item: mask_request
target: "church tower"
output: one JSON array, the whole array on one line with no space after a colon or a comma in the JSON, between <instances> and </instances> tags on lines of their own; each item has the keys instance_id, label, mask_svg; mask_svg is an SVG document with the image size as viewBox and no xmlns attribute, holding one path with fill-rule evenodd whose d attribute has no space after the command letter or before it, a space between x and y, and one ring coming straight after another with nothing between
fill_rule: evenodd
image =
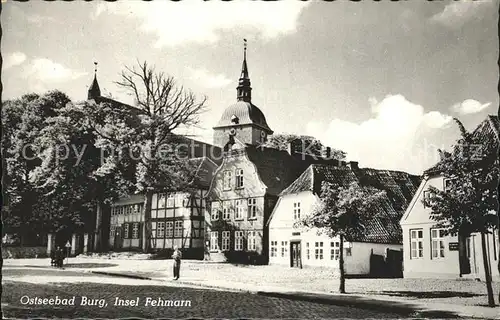
<instances>
[{"instance_id":1,"label":"church tower","mask_svg":"<svg viewBox=\"0 0 500 320\"><path fill-rule=\"evenodd\" d=\"M97 80L96 76L97 72L97 62L94 62L95 68L95 72L93 81L89 89L88 90L88 94L87 99L90 100L100 97L101 93Z\"/></svg>"},{"instance_id":2,"label":"church tower","mask_svg":"<svg viewBox=\"0 0 500 320\"><path fill-rule=\"evenodd\" d=\"M244 38L244 51L242 68L237 88L237 102L225 109L220 120L214 128L214 144L218 146L223 147L230 143L237 141L243 144L258 145L266 141L268 136L274 132L269 128L264 115L260 109L251 102L251 90L252 92L247 63L247 42Z\"/></svg>"}]
</instances>

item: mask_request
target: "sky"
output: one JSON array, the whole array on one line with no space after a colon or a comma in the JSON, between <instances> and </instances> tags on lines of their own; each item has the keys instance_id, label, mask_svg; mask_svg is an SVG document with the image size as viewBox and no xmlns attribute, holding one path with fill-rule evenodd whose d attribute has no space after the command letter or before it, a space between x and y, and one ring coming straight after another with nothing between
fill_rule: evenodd
<instances>
[{"instance_id":1,"label":"sky","mask_svg":"<svg viewBox=\"0 0 500 320\"><path fill-rule=\"evenodd\" d=\"M43 93L55 89L63 91L75 101L84 100L94 75L94 61L98 62L97 76L102 94L127 103L133 103L131 96L115 84L125 66L136 66L138 61L146 61L158 70L175 77L178 84L190 89L199 97L207 96L207 111L200 115L200 126L184 130L200 140L211 143L215 125L225 109L236 101L236 88L243 57L243 37L248 40L247 60L252 86L252 103L261 108L273 132L312 135L327 145L347 152L347 160L358 161L361 167L398 170L419 174L438 160L438 148L448 149L460 135L453 117L459 118L470 131L490 114L497 114L499 104L498 91L498 2L494 0L464 1L364 1L360 2L342 1L219 1L185 0L181 1L59 2L4 2L2 10L2 100L15 98L30 92Z\"/></svg>"}]
</instances>

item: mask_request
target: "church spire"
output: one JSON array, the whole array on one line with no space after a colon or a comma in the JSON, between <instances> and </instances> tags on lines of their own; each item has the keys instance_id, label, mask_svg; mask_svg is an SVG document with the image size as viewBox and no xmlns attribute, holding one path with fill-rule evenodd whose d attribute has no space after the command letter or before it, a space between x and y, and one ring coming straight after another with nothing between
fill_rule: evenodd
<instances>
[{"instance_id":1,"label":"church spire","mask_svg":"<svg viewBox=\"0 0 500 320\"><path fill-rule=\"evenodd\" d=\"M244 55L241 74L239 79L239 83L237 89L237 100L240 101L251 102L251 90L250 81L247 64L246 58L247 46L247 41L248 40L244 39Z\"/></svg>"},{"instance_id":2,"label":"church spire","mask_svg":"<svg viewBox=\"0 0 500 320\"><path fill-rule=\"evenodd\" d=\"M97 80L96 76L97 72L97 62L94 62L95 68L94 80L93 81L89 89L88 90L88 100L95 99L95 98L100 96L101 94L101 93Z\"/></svg>"}]
</instances>

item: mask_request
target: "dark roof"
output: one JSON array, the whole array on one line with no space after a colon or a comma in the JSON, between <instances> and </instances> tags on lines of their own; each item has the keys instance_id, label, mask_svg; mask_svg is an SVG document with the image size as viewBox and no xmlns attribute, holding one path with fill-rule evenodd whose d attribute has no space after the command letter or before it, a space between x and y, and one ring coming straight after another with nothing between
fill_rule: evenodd
<instances>
[{"instance_id":1,"label":"dark roof","mask_svg":"<svg viewBox=\"0 0 500 320\"><path fill-rule=\"evenodd\" d=\"M273 195L278 196L280 192L296 179L302 170L301 162L287 152L285 151L272 148L265 148L249 145L244 149L250 161L256 166L258 174L260 178L267 188L267 193Z\"/></svg>"},{"instance_id":2,"label":"dark roof","mask_svg":"<svg viewBox=\"0 0 500 320\"><path fill-rule=\"evenodd\" d=\"M207 157L197 157L199 158L194 158L187 160L196 167L195 180L195 185L205 189L209 189L211 181L216 170L218 166L212 160Z\"/></svg>"},{"instance_id":3,"label":"dark roof","mask_svg":"<svg viewBox=\"0 0 500 320\"><path fill-rule=\"evenodd\" d=\"M227 127L236 125L232 121L233 116L237 117L238 121L237 125L244 125L253 124L258 126L266 130L271 134L273 132L269 127L262 111L256 106L250 102L243 101L239 101L225 109L220 120L214 128Z\"/></svg>"},{"instance_id":4,"label":"dark roof","mask_svg":"<svg viewBox=\"0 0 500 320\"><path fill-rule=\"evenodd\" d=\"M486 119L478 125L472 133L472 137L476 143L480 143L484 145L494 143L498 146L500 141L499 135L500 133L500 121L498 116L492 115L488 115ZM424 171L424 174L429 175L439 175L441 171L441 161L440 161L434 165L430 168ZM457 151L458 145L456 145L452 148Z\"/></svg>"},{"instance_id":5,"label":"dark roof","mask_svg":"<svg viewBox=\"0 0 500 320\"><path fill-rule=\"evenodd\" d=\"M386 192L386 196L380 202L378 206L377 218L374 218L368 226L366 232L362 237L348 239L351 241L381 243L394 243L398 244L402 243L402 233L399 222L405 210L420 184L421 178L404 172L366 168L352 168L347 166L343 166L327 164L312 164L289 186L280 194L281 196L289 194L293 194L304 191L311 191L318 195L321 193L321 188L323 181L345 185L354 182L363 187L372 187Z\"/></svg>"}]
</instances>

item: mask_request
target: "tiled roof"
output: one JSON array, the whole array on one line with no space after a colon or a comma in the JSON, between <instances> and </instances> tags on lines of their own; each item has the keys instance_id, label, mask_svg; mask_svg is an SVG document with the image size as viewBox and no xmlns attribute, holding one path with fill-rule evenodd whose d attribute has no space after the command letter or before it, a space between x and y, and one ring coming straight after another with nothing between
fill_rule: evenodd
<instances>
[{"instance_id":1,"label":"tiled roof","mask_svg":"<svg viewBox=\"0 0 500 320\"><path fill-rule=\"evenodd\" d=\"M488 115L488 117L482 122L476 128L472 133L472 135L475 141L484 144L484 145L494 143L498 147L500 140L499 136L500 134L500 121L498 116L492 115ZM435 175L441 173L441 162L438 162L433 166L425 171L424 173L430 175ZM453 147L456 149L458 146Z\"/></svg>"},{"instance_id":2,"label":"tiled roof","mask_svg":"<svg viewBox=\"0 0 500 320\"><path fill-rule=\"evenodd\" d=\"M197 157L199 158L194 158L187 160L191 163L197 168L195 185L204 188L209 188L214 173L218 166L211 160L207 157Z\"/></svg>"},{"instance_id":3,"label":"tiled roof","mask_svg":"<svg viewBox=\"0 0 500 320\"><path fill-rule=\"evenodd\" d=\"M285 188L293 182L304 168L302 167L302 163L285 151L271 148L265 148L248 145L245 149L249 159L256 167L260 178L267 188L267 193L276 196Z\"/></svg>"},{"instance_id":4,"label":"tiled roof","mask_svg":"<svg viewBox=\"0 0 500 320\"><path fill-rule=\"evenodd\" d=\"M364 236L348 239L351 241L381 243L393 243L398 244L402 243L402 233L399 222L407 206L415 193L417 188L421 181L420 177L399 171L381 170L366 168L351 168L347 166L339 166L324 164L313 164L308 168L289 186L279 195L293 194L304 191L311 191L318 195L321 193L321 186L324 181L346 185L350 183L355 182L363 187L373 187L377 189L386 191L386 196L380 202L378 206L377 218L374 218L368 226Z\"/></svg>"}]
</instances>

